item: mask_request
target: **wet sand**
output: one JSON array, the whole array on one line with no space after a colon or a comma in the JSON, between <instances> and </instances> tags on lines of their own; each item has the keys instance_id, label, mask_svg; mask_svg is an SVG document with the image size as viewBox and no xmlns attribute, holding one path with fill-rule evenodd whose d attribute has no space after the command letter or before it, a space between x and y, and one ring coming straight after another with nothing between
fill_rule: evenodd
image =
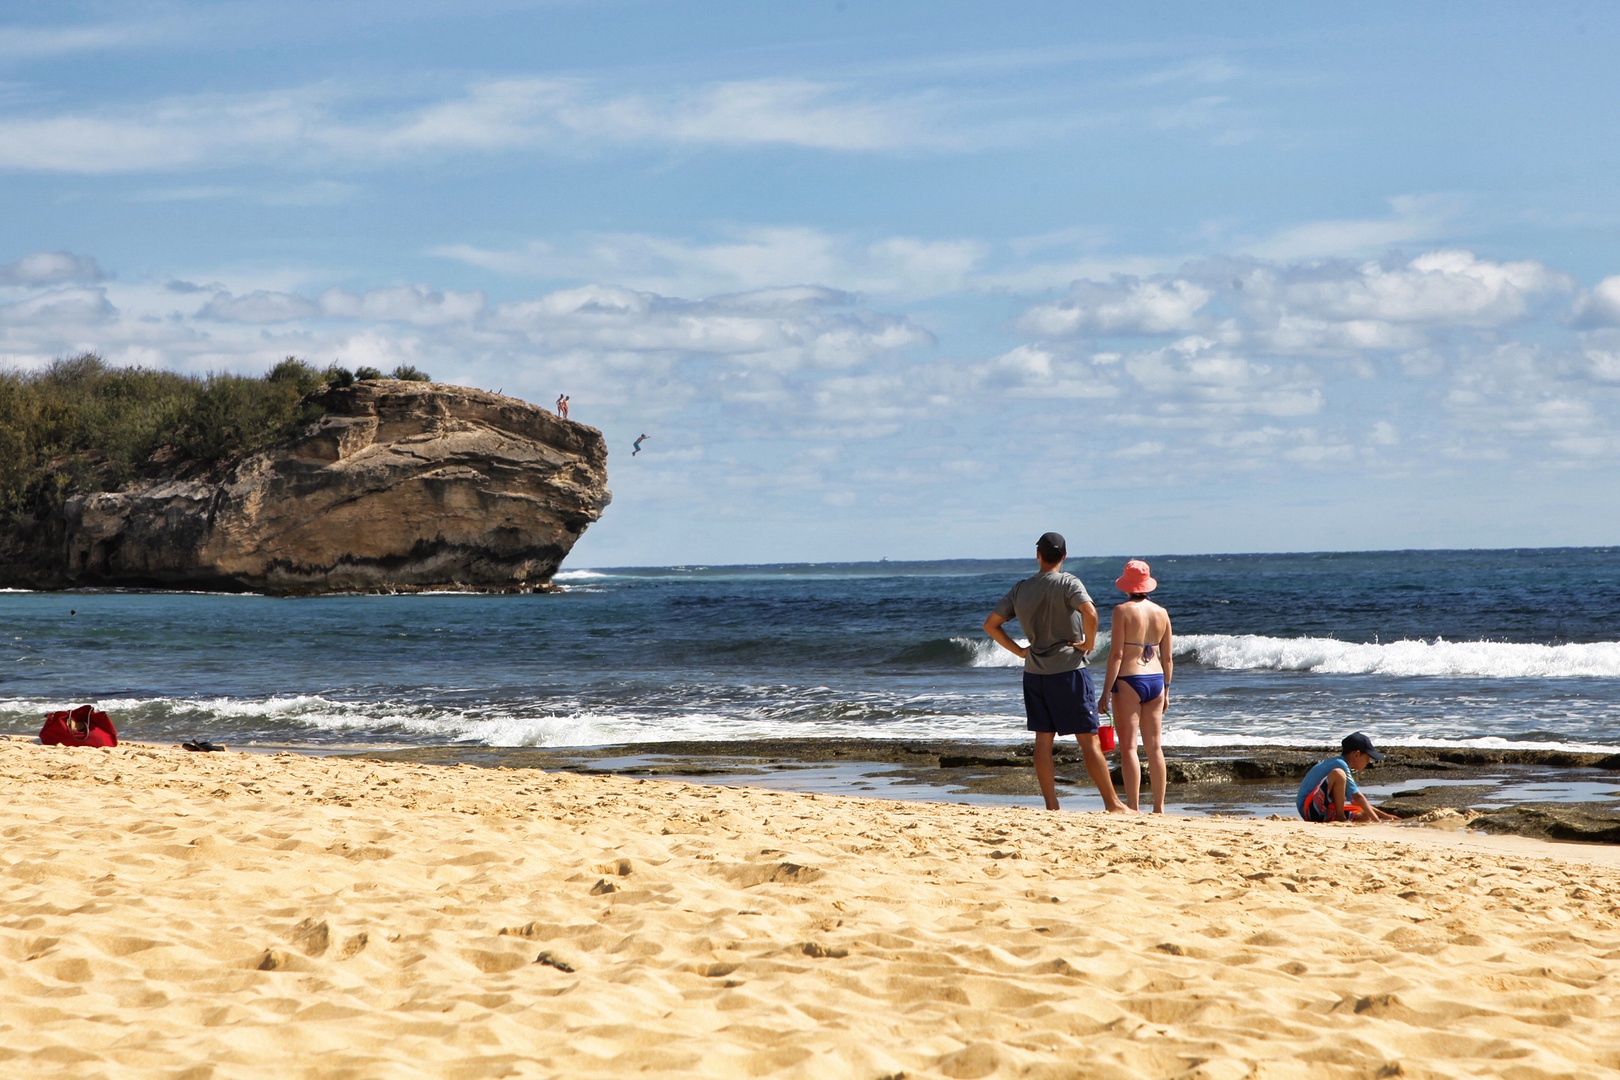
<instances>
[{"instance_id":1,"label":"wet sand","mask_svg":"<svg viewBox=\"0 0 1620 1080\"><path fill-rule=\"evenodd\" d=\"M457 745L359 753L365 759L572 771L580 774L655 777L806 792L1016 806L1039 805L1029 742L804 738L701 742L687 741L541 749ZM1453 810L1452 824L1472 831L1591 843L1620 843L1620 755L1546 750L1388 747L1388 759L1359 776L1371 801L1403 820ZM1337 751L1334 747L1225 746L1167 751L1169 782L1167 809L1172 813L1244 817L1292 816L1298 784L1312 764ZM1057 780L1066 809L1096 809L1101 805L1072 743L1056 748ZM1116 789L1120 783L1117 751L1110 755Z\"/></svg>"},{"instance_id":2,"label":"wet sand","mask_svg":"<svg viewBox=\"0 0 1620 1080\"><path fill-rule=\"evenodd\" d=\"M5 847L0 912L0 1072L9 1077L757 1077L1534 1077L1611 1075L1620 1061L1620 849L1457 834L1418 826L1309 826L1299 822L1136 817L804 794L612 776L137 747L87 751L0 740Z\"/></svg>"}]
</instances>

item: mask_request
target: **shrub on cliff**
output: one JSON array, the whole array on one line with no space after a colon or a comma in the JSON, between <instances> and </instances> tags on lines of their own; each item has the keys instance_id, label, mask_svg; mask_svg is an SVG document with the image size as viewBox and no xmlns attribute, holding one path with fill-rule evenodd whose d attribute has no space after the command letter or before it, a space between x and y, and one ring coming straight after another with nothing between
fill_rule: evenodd
<instances>
[{"instance_id":1,"label":"shrub on cliff","mask_svg":"<svg viewBox=\"0 0 1620 1080\"><path fill-rule=\"evenodd\" d=\"M402 364L396 367L391 374L386 375L378 368L371 366L363 366L355 370L353 378L359 380L374 380L388 378L404 381L431 381L431 376L412 365Z\"/></svg>"},{"instance_id":2,"label":"shrub on cliff","mask_svg":"<svg viewBox=\"0 0 1620 1080\"><path fill-rule=\"evenodd\" d=\"M44 518L55 511L68 490L111 490L131 478L158 455L169 463L192 461L210 465L230 456L260 449L321 414L322 406L311 396L330 386L352 384L353 376L335 365L324 372L290 356L261 378L216 374L201 377L148 369L111 367L90 353L30 373L0 371L0 525Z\"/></svg>"}]
</instances>

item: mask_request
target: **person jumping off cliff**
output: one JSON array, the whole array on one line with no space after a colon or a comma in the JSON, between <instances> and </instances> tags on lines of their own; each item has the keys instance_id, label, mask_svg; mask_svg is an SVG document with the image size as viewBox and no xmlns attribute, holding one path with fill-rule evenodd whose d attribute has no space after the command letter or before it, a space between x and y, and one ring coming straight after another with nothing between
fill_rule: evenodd
<instances>
[{"instance_id":1,"label":"person jumping off cliff","mask_svg":"<svg viewBox=\"0 0 1620 1080\"><path fill-rule=\"evenodd\" d=\"M631 456L636 456L642 448L642 444L644 440L651 437L643 432L633 443L634 448Z\"/></svg>"}]
</instances>

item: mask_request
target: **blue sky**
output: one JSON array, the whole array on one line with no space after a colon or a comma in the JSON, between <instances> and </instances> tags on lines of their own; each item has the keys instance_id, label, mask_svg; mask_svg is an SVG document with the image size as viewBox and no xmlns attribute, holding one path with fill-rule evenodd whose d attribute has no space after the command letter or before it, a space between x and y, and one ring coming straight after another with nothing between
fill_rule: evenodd
<instances>
[{"instance_id":1,"label":"blue sky","mask_svg":"<svg viewBox=\"0 0 1620 1080\"><path fill-rule=\"evenodd\" d=\"M248 3L9 3L0 17L0 364L29 369L92 348L114 363L259 373L285 355L390 369L398 363L547 405L561 392L610 439L613 504L571 557L571 566L1021 555L1049 527L1094 554L1616 543L1620 517L1620 17L1610 5L1362 4L571 3L252 2Z\"/></svg>"}]
</instances>

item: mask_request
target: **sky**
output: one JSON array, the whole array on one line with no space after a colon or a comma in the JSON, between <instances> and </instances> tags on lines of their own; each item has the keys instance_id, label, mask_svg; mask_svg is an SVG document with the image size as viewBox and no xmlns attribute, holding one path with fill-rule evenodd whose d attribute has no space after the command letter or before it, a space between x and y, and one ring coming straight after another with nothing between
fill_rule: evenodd
<instances>
[{"instance_id":1,"label":"sky","mask_svg":"<svg viewBox=\"0 0 1620 1080\"><path fill-rule=\"evenodd\" d=\"M1583 545L1620 543L1620 15L1599 3L985 3L836 0L707 3L431 1L9 2L0 8L0 366L27 370L91 350L116 365L261 374L283 357L390 370L399 364L550 407L559 393L608 439L612 503L568 558L571 567L1023 556L1046 529L1063 531L1077 555Z\"/></svg>"}]
</instances>

